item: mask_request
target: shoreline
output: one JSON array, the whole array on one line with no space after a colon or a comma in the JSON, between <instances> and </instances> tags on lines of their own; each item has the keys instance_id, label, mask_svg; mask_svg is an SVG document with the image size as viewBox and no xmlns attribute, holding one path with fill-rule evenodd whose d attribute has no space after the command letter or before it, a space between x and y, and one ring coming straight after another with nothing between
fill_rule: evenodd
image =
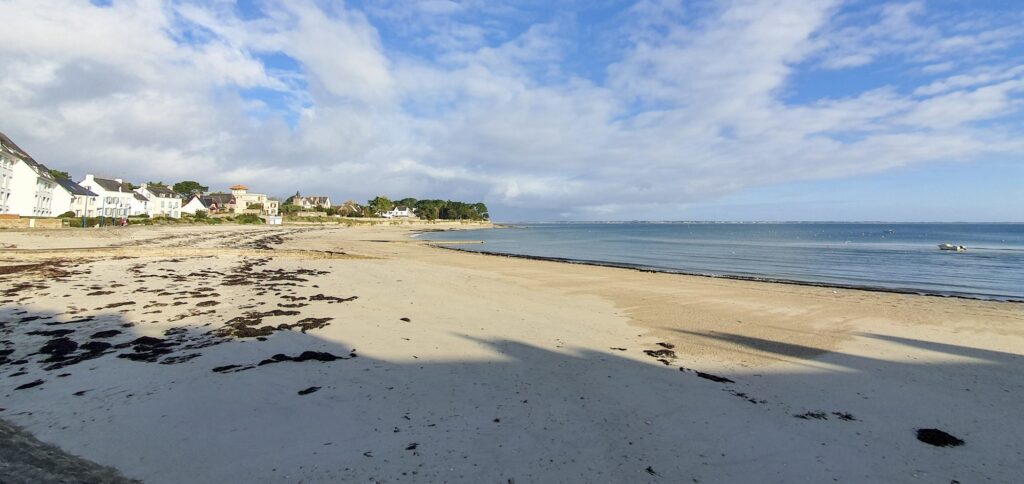
<instances>
[{"instance_id":1,"label":"shoreline","mask_svg":"<svg viewBox=\"0 0 1024 484\"><path fill-rule=\"evenodd\" d=\"M625 263L554 257L472 250L445 246L449 245L460 245L483 244L483 241L453 241L449 242L422 240L427 245L440 249L498 257L503 257L541 261L629 270L648 273L670 274L715 279L731 280L814 287L843 289L879 293L886 293L943 298L949 298L1002 303L1023 304L1024 299L1006 298L998 296L981 296L952 292L945 293L937 292L929 292L911 289L891 288L872 286L794 280L765 277L722 274L710 274Z\"/></svg>"}]
</instances>

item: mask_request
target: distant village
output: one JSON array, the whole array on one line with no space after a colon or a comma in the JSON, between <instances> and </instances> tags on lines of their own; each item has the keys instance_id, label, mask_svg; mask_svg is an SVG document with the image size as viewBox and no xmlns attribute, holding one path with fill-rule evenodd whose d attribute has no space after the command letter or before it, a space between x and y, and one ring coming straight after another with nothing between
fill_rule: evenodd
<instances>
[{"instance_id":1,"label":"distant village","mask_svg":"<svg viewBox=\"0 0 1024 484\"><path fill-rule=\"evenodd\" d=\"M49 168L34 159L0 131L0 218L108 218L124 223L133 218L165 218L169 219L243 216L269 223L280 223L284 217L374 217L389 219L420 219L487 220L489 215L485 204L442 200L420 200L409 198L393 201L381 195L362 205L351 200L335 205L328 196L302 196L299 192L283 201L260 193L252 193L246 185L228 186L228 192L209 192L209 188L195 181L183 181L170 185L160 182L148 182L135 185L121 178L102 178L90 173L76 183L66 172Z\"/></svg>"}]
</instances>

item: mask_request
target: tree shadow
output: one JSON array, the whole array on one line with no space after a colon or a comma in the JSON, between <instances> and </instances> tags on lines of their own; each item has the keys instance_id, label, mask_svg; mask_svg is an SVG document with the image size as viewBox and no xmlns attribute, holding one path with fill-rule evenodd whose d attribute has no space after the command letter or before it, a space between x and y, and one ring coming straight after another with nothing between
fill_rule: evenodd
<instances>
[{"instance_id":1,"label":"tree shadow","mask_svg":"<svg viewBox=\"0 0 1024 484\"><path fill-rule=\"evenodd\" d=\"M87 319L7 305L0 312L2 415L63 449L152 482L233 482L367 480L377 481L530 482L730 482L807 480L904 481L911 472L932 481L982 477L1005 482L1021 470L1020 452L1013 447L1024 435L1017 413L1022 367L1019 355L873 334L863 335L900 345L978 360L918 361L871 358L726 333L678 332L675 356L644 354L664 348L547 348L512 340L459 336L482 351L471 357L448 359L418 353L416 344L389 357L365 355L350 343L321 338L318 332L276 331L264 340L209 337L210 328L191 324L155 335L144 325L134 325L113 311ZM685 349L694 338L711 339L781 356L825 363L832 368L764 368L724 373L694 366ZM75 348L60 357L76 358L90 340L110 342L101 355L54 368L53 352L42 349L61 337L75 342ZM968 441L962 448L937 448L915 441L915 428L942 428ZM122 331L104 338L93 338L104 331ZM17 389L39 379L41 384Z\"/></svg>"}]
</instances>

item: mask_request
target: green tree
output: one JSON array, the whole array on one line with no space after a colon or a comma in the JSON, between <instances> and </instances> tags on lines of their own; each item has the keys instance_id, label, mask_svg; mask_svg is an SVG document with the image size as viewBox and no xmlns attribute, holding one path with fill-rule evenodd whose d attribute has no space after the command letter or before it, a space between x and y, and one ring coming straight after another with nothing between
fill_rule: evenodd
<instances>
[{"instance_id":1,"label":"green tree","mask_svg":"<svg viewBox=\"0 0 1024 484\"><path fill-rule=\"evenodd\" d=\"M283 214L292 214L301 211L302 207L287 202L279 206L279 212Z\"/></svg>"},{"instance_id":2,"label":"green tree","mask_svg":"<svg viewBox=\"0 0 1024 484\"><path fill-rule=\"evenodd\" d=\"M393 202L387 197L382 195L376 197L373 199L368 201L368 206L374 215L389 211L394 207Z\"/></svg>"},{"instance_id":3,"label":"green tree","mask_svg":"<svg viewBox=\"0 0 1024 484\"><path fill-rule=\"evenodd\" d=\"M205 192L209 190L209 186L204 186L195 181L184 181L173 184L172 189L174 192L183 198L188 198L193 195L197 195Z\"/></svg>"},{"instance_id":4,"label":"green tree","mask_svg":"<svg viewBox=\"0 0 1024 484\"><path fill-rule=\"evenodd\" d=\"M54 169L49 169L49 174L54 178L60 180L69 180L72 178L68 172Z\"/></svg>"},{"instance_id":5,"label":"green tree","mask_svg":"<svg viewBox=\"0 0 1024 484\"><path fill-rule=\"evenodd\" d=\"M150 182L146 182L147 186L160 187L167 187L167 186L164 182L160 181L148 181Z\"/></svg>"}]
</instances>

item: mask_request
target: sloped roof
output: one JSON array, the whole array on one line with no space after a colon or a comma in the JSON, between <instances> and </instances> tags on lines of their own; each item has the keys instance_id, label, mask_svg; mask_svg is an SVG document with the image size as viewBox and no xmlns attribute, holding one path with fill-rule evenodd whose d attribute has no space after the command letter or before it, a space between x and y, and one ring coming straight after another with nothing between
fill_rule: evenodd
<instances>
[{"instance_id":1,"label":"sloped roof","mask_svg":"<svg viewBox=\"0 0 1024 484\"><path fill-rule=\"evenodd\" d=\"M107 191L115 192L120 191L124 191L126 192L131 190L126 190L123 184L116 181L116 180L94 177L95 182L102 188Z\"/></svg>"},{"instance_id":2,"label":"sloped roof","mask_svg":"<svg viewBox=\"0 0 1024 484\"><path fill-rule=\"evenodd\" d=\"M149 185L145 188L158 197L167 198L175 198L176 196L175 192L165 186L155 186Z\"/></svg>"},{"instance_id":3,"label":"sloped roof","mask_svg":"<svg viewBox=\"0 0 1024 484\"><path fill-rule=\"evenodd\" d=\"M198 201L204 208L208 207L208 205L203 199L204 197L197 195L193 195L188 199L186 200L185 205L191 203L193 199L194 200Z\"/></svg>"},{"instance_id":4,"label":"sloped roof","mask_svg":"<svg viewBox=\"0 0 1024 484\"><path fill-rule=\"evenodd\" d=\"M143 195L136 192L132 192L135 199L137 200L144 201L148 202L150 200L147 198Z\"/></svg>"},{"instance_id":5,"label":"sloped roof","mask_svg":"<svg viewBox=\"0 0 1024 484\"><path fill-rule=\"evenodd\" d=\"M230 194L220 193L211 193L201 198L201 200L206 206L210 206L212 203L216 203L218 206L222 206L236 202L234 201L234 196Z\"/></svg>"},{"instance_id":6,"label":"sloped roof","mask_svg":"<svg viewBox=\"0 0 1024 484\"><path fill-rule=\"evenodd\" d=\"M18 146L5 134L0 131L0 147L20 160L24 162L35 171L38 175L52 181L56 181L50 174L48 168L35 160L25 151Z\"/></svg>"},{"instance_id":7,"label":"sloped roof","mask_svg":"<svg viewBox=\"0 0 1024 484\"><path fill-rule=\"evenodd\" d=\"M55 182L60 186L73 195L82 196L98 196L88 189L69 179L61 179L55 178Z\"/></svg>"}]
</instances>

